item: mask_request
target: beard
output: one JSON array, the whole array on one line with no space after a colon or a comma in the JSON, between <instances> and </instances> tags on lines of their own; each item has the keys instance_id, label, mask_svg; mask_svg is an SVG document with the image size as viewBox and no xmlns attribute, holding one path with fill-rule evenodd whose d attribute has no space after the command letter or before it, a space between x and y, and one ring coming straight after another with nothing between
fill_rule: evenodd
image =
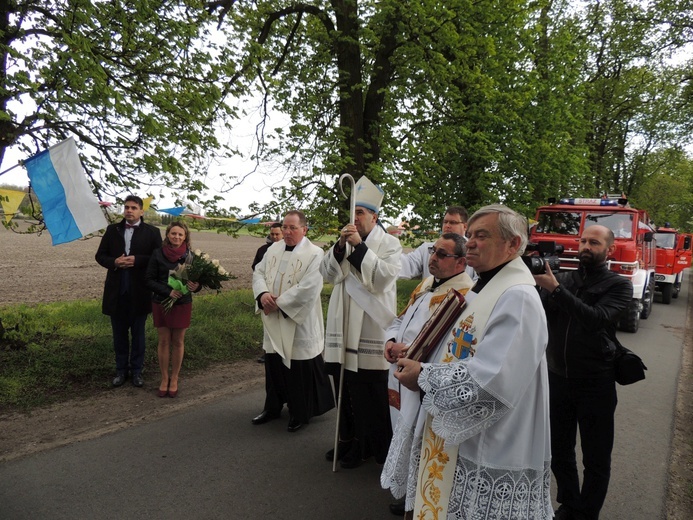
<instances>
[{"instance_id":1,"label":"beard","mask_svg":"<svg viewBox=\"0 0 693 520\"><path fill-rule=\"evenodd\" d=\"M578 256L580 263L586 266L595 266L603 264L606 260L606 251L599 253L594 253L587 251L581 251Z\"/></svg>"}]
</instances>

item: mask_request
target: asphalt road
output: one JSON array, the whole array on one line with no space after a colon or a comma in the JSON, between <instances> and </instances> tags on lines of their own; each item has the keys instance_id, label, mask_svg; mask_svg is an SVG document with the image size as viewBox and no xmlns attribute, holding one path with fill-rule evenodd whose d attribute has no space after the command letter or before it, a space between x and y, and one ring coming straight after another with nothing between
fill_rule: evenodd
<instances>
[{"instance_id":1,"label":"asphalt road","mask_svg":"<svg viewBox=\"0 0 693 520\"><path fill-rule=\"evenodd\" d=\"M0 520L145 518L152 519L321 519L346 520L395 518L388 513L390 495L379 487L380 467L371 461L357 469L333 471L323 455L333 441L335 411L314 419L308 427L296 433L286 432L287 417L261 426L251 426L250 419L258 412L263 401L264 389L258 386L244 394L228 396L160 420L141 424L109 435L0 464ZM638 334L620 333L619 340L642 357L649 369L646 380L619 390L616 444L613 457L612 483L601 518L611 520L649 520L664 519L668 461L673 428L673 413L685 328L689 289L688 283L680 297L670 305L656 304L649 319L642 322Z\"/></svg>"}]
</instances>

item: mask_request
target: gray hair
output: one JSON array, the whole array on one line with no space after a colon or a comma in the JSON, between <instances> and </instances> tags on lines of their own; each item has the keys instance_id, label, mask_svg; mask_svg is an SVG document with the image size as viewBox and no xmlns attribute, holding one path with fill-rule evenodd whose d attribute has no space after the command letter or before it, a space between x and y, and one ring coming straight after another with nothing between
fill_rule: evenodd
<instances>
[{"instance_id":1,"label":"gray hair","mask_svg":"<svg viewBox=\"0 0 693 520\"><path fill-rule=\"evenodd\" d=\"M466 257L466 242L463 236L459 234L450 232L442 234L440 238L453 241L455 243L453 253L459 257Z\"/></svg>"},{"instance_id":2,"label":"gray hair","mask_svg":"<svg viewBox=\"0 0 693 520\"><path fill-rule=\"evenodd\" d=\"M500 204L491 204L483 207L477 210L470 218L467 225L471 227L474 221L483 216L491 214L498 214L498 226L501 236L505 241L509 241L516 237L520 237L520 246L518 250L519 256L524 253L528 241L527 230L527 222L526 218L508 207Z\"/></svg>"}]
</instances>

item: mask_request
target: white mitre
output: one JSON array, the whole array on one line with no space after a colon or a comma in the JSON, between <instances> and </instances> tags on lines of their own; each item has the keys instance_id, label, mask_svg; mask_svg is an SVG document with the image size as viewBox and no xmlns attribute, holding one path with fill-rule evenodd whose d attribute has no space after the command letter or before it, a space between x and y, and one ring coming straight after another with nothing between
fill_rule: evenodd
<instances>
[{"instance_id":1,"label":"white mitre","mask_svg":"<svg viewBox=\"0 0 693 520\"><path fill-rule=\"evenodd\" d=\"M372 183L369 179L364 176L362 176L355 185L356 194L355 199L355 206L360 206L368 209L376 213L379 213L381 204L384 196L384 191L379 187Z\"/></svg>"}]
</instances>

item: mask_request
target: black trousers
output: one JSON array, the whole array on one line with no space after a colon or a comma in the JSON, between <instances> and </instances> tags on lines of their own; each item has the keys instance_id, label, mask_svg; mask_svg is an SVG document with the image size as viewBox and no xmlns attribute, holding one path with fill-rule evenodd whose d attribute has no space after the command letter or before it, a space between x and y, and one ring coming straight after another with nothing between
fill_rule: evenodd
<instances>
[{"instance_id":1,"label":"black trousers","mask_svg":"<svg viewBox=\"0 0 693 520\"><path fill-rule=\"evenodd\" d=\"M131 309L130 295L126 293L119 296L119 303L118 312L111 316L111 320L117 373L141 373L143 366L145 354L145 327L148 314L135 314Z\"/></svg>"},{"instance_id":2,"label":"black trousers","mask_svg":"<svg viewBox=\"0 0 693 520\"><path fill-rule=\"evenodd\" d=\"M341 406L339 434L340 440L347 441L357 440L362 458L367 458L372 455L378 463L383 463L386 459L392 435L387 384L388 370L370 370L360 369L357 373L345 369L342 393L343 402ZM326 363L327 371L334 378L335 390L338 393L340 377L340 363Z\"/></svg>"},{"instance_id":3,"label":"black trousers","mask_svg":"<svg viewBox=\"0 0 693 520\"><path fill-rule=\"evenodd\" d=\"M551 467L557 483L557 501L565 506L581 513L588 519L597 520L606 497L610 477L611 455L614 438L614 415L617 403L615 381L611 378L589 379L566 379L549 371L551 440L552 458ZM577 430L579 427L584 469L582 488L580 485L575 451Z\"/></svg>"},{"instance_id":4,"label":"black trousers","mask_svg":"<svg viewBox=\"0 0 693 520\"><path fill-rule=\"evenodd\" d=\"M285 403L288 405L290 416L302 423L308 423L312 417L320 415L334 408L335 404L333 393L325 368L324 362L321 354L310 360L292 360L290 369L283 364L282 359L278 354L266 354L265 358L266 394L264 409L271 414L279 414Z\"/></svg>"}]
</instances>

